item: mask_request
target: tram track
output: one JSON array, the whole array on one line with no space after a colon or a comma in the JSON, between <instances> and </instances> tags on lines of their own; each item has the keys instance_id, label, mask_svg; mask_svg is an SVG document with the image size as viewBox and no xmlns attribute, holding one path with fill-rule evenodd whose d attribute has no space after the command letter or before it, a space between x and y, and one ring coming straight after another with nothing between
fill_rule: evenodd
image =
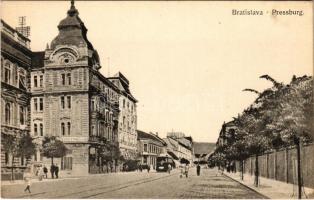
<instances>
[{"instance_id":1,"label":"tram track","mask_svg":"<svg viewBox=\"0 0 314 200\"><path fill-rule=\"evenodd\" d=\"M179 173L174 173L166 176L165 176L154 178L152 177L148 179L142 179L139 181L137 181L132 184L120 184L124 186L121 186L114 188L109 189L111 190L104 191L94 194L88 195L80 198L90 198L98 196L104 194L117 191L120 190L131 187L143 184L155 181L162 179L168 178L177 174Z\"/></svg>"},{"instance_id":2,"label":"tram track","mask_svg":"<svg viewBox=\"0 0 314 200\"><path fill-rule=\"evenodd\" d=\"M75 198L90 198L96 196L107 193L120 190L126 188L146 183L151 182L170 177L178 173L172 173L172 174L159 177L151 177L140 179L134 180L112 185L105 185L101 184L89 185L83 184L75 188L76 189L82 188L82 190L78 191L71 191L70 193L58 195L54 195L52 194L57 194L58 190L52 190L44 192L29 194L20 196L14 198L33 198L46 196L48 198L52 198L48 196L51 194L55 198L71 198L75 196ZM85 193L91 193L90 195L86 195L84 196ZM79 197L78 197L79 195L83 195ZM93 192L97 192L98 193L93 193Z\"/></svg>"}]
</instances>

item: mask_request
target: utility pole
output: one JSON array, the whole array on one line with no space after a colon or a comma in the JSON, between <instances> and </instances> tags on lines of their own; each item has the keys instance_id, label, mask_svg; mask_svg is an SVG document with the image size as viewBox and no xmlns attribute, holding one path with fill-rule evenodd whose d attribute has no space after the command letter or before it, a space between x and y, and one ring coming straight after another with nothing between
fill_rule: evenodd
<instances>
[{"instance_id":1,"label":"utility pole","mask_svg":"<svg viewBox=\"0 0 314 200\"><path fill-rule=\"evenodd\" d=\"M108 74L107 74L109 78L110 76L110 57L107 57L108 69Z\"/></svg>"},{"instance_id":2,"label":"utility pole","mask_svg":"<svg viewBox=\"0 0 314 200\"><path fill-rule=\"evenodd\" d=\"M294 136L294 142L297 148L297 173L298 189L298 199L301 199L302 197L302 190L301 173L301 165L300 148L300 138L298 136Z\"/></svg>"},{"instance_id":3,"label":"utility pole","mask_svg":"<svg viewBox=\"0 0 314 200\"><path fill-rule=\"evenodd\" d=\"M16 31L17 31L27 38L30 36L30 26L26 26L26 16L20 16L19 19L19 27L16 27Z\"/></svg>"}]
</instances>

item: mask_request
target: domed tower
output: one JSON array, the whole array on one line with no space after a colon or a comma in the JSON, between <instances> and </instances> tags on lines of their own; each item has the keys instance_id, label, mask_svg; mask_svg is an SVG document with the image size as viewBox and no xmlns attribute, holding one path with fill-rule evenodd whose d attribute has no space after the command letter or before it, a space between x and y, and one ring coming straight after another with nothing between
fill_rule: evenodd
<instances>
[{"instance_id":1,"label":"domed tower","mask_svg":"<svg viewBox=\"0 0 314 200\"><path fill-rule=\"evenodd\" d=\"M79 17L79 13L74 5L74 1L72 0L70 8L65 19L61 20L58 26L59 32L58 34L47 47L44 53L44 66L40 70L44 75L44 87L39 90L33 90L35 95L39 95L43 96L44 102L44 108L42 112L35 112L33 116L33 121L42 120L44 124L44 135L54 135L59 137L66 145L70 149L69 153L66 157L56 159L55 162L60 163L62 169L69 170L72 175L89 173L89 159L91 143L90 138L90 123L91 125L90 103L91 95L90 90L92 81L93 73L97 73L100 68L99 57L97 52L87 38L87 29L82 21Z\"/></svg>"}]
</instances>

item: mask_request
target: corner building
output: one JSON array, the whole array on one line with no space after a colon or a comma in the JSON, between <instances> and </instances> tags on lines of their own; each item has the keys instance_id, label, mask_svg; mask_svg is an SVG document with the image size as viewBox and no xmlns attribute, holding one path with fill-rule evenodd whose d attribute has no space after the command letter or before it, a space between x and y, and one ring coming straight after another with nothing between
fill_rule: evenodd
<instances>
[{"instance_id":1,"label":"corner building","mask_svg":"<svg viewBox=\"0 0 314 200\"><path fill-rule=\"evenodd\" d=\"M119 90L117 86L99 72L100 67L99 57L97 52L87 38L87 29L79 17L79 14L72 0L71 7L67 13L67 17L58 24L59 33L47 47L44 52L34 52L34 62L31 73L31 132L34 138L38 138L39 143L44 136L49 135L54 135L59 137L66 145L70 151L64 158L54 160L68 175L82 175L90 173L100 173L101 160L98 154L98 147L108 141L118 144L119 132L118 133L119 121L119 98L125 93ZM43 162L50 167L51 160L42 157L38 151L34 161Z\"/></svg>"},{"instance_id":2,"label":"corner building","mask_svg":"<svg viewBox=\"0 0 314 200\"><path fill-rule=\"evenodd\" d=\"M9 135L13 135L19 137L30 132L30 97L31 99L29 79L32 60L32 53L30 49L30 40L18 32L2 20L1 21L1 139L1 180L9 180L11 177L11 166L14 166L15 179L22 179L22 172L25 168L26 162L26 158L20 157L13 157L9 152L5 152L3 144L4 138Z\"/></svg>"}]
</instances>

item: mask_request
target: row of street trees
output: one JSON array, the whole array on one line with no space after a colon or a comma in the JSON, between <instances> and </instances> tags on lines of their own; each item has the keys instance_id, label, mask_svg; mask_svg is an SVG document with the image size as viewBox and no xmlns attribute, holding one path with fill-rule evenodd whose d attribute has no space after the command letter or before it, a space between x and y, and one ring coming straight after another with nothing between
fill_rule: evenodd
<instances>
[{"instance_id":1,"label":"row of street trees","mask_svg":"<svg viewBox=\"0 0 314 200\"><path fill-rule=\"evenodd\" d=\"M15 158L19 157L27 160L28 165L32 156L36 154L38 148L46 158L51 158L52 163L53 165L53 158L57 158L62 157L66 155L68 150L62 141L60 141L57 137L53 136L46 136L43 140L41 146L34 142L34 137L33 139L28 132L24 134L16 135L6 134L2 134L2 145L3 151L12 156L10 161L11 165L10 167L11 169L11 180L14 181L14 168L19 166L14 166L14 162Z\"/></svg>"},{"instance_id":2,"label":"row of street trees","mask_svg":"<svg viewBox=\"0 0 314 200\"><path fill-rule=\"evenodd\" d=\"M250 156L255 156L255 185L258 186L258 178L259 174L258 163L258 156L269 150L281 148L289 146L296 146L299 153L300 147L300 143L307 143L313 141L313 93L313 79L311 76L293 77L290 83L286 84L278 82L268 75L264 75L260 77L273 83L273 87L267 89L261 92L251 89L244 89L244 91L255 92L258 96L255 101L237 117L233 119L236 127L236 133L232 141L228 141L228 145L217 148L215 152L210 159L209 162L216 165L223 166L226 162L236 160L241 162L242 180L243 178L243 161ZM298 170L300 174L300 165Z\"/></svg>"}]
</instances>

